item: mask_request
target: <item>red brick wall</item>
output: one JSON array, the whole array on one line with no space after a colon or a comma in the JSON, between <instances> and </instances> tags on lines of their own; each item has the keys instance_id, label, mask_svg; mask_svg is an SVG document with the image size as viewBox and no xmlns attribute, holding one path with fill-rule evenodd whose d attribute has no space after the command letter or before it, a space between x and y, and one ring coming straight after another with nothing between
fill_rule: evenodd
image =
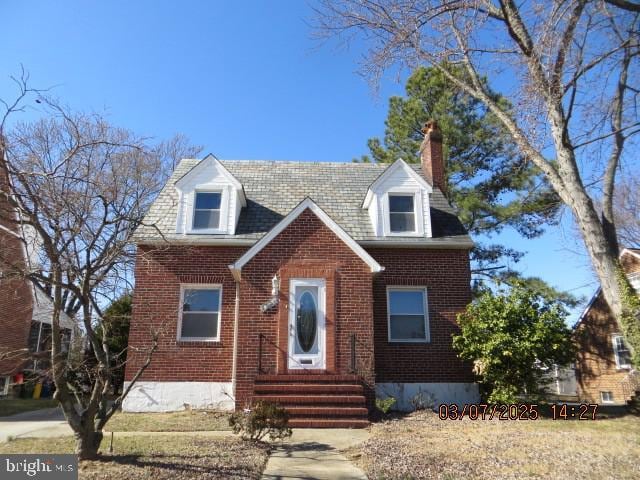
<instances>
[{"instance_id":1,"label":"red brick wall","mask_svg":"<svg viewBox=\"0 0 640 480\"><path fill-rule=\"evenodd\" d=\"M386 383L391 382L473 382L473 377L470 365L458 359L452 347L451 336L459 331L456 321L457 314L462 311L471 300L469 256L467 250L441 249L394 249L368 248L369 253L386 269L374 279L374 303L376 382ZM386 286L427 286L430 338L430 343L388 343Z\"/></svg>"},{"instance_id":2,"label":"red brick wall","mask_svg":"<svg viewBox=\"0 0 640 480\"><path fill-rule=\"evenodd\" d=\"M134 349L148 349L151 341L150 329L161 329L162 333L158 349L142 380L153 381L182 381L231 382L235 296L235 282L228 268L246 249L238 248L202 246L194 247L173 245L156 247L139 245L135 272L136 284L133 300L133 309L129 340L130 347L134 347L129 353L129 362L126 369L126 380L130 380L145 359L145 353ZM180 297L180 287L181 283L205 283L222 284L222 293L220 343L177 341L177 328Z\"/></svg>"},{"instance_id":3,"label":"red brick wall","mask_svg":"<svg viewBox=\"0 0 640 480\"><path fill-rule=\"evenodd\" d=\"M20 355L16 355L17 350L28 348L28 337L32 315L33 301L30 284L19 274L24 270L25 262L24 252L21 242L18 238L0 228L0 333L0 375L8 375L19 371L24 363ZM15 232L16 224L6 220L14 215L5 199L4 193L6 189L6 177L0 169L0 225Z\"/></svg>"},{"instance_id":4,"label":"red brick wall","mask_svg":"<svg viewBox=\"0 0 640 480\"><path fill-rule=\"evenodd\" d=\"M372 274L369 267L343 242L310 211L306 210L247 264L242 271L240 314L242 320L239 333L240 340L238 355L237 400L241 407L253 392L253 381L257 374L259 339L259 333L265 334L262 365L265 373L283 372L285 360L280 352L286 343L286 331L289 278L327 278L327 338L328 370L339 374L348 373L350 353L349 335L356 332L357 340L357 369L369 385L368 394L372 399L373 375L373 342L370 333L372 329ZM277 271L281 280L280 303L278 307L266 313L260 312L260 305L268 301L271 295L271 279ZM333 334L335 348L331 348L330 339Z\"/></svg>"},{"instance_id":5,"label":"red brick wall","mask_svg":"<svg viewBox=\"0 0 640 480\"><path fill-rule=\"evenodd\" d=\"M576 373L578 384L578 394L581 401L593 403L601 403L601 391L610 391L613 395L614 402L621 404L628 400L628 393L623 386L629 370L619 370L616 365L612 341L612 335L621 332L602 294L599 294L576 329L575 336L578 346L578 353L576 365ZM632 254L622 255L621 262L624 269L628 274L640 272L640 260Z\"/></svg>"},{"instance_id":6,"label":"red brick wall","mask_svg":"<svg viewBox=\"0 0 640 480\"><path fill-rule=\"evenodd\" d=\"M578 385L578 394L581 401L592 403L601 403L600 391L608 391L612 392L615 403L626 403L626 397L622 384L629 370L618 370L616 364L612 341L612 334L619 333L619 329L602 294L599 295L577 328L575 334L578 344L578 353L576 365L576 374Z\"/></svg>"},{"instance_id":7,"label":"red brick wall","mask_svg":"<svg viewBox=\"0 0 640 480\"><path fill-rule=\"evenodd\" d=\"M455 316L470 300L468 251L453 250L370 249L370 253L387 269L381 274L374 275L361 259L308 209L252 259L242 270L237 375L237 406L243 406L253 393L253 382L258 373L260 334L264 335L262 366L264 373L286 372L286 358L283 353L287 336L289 278L325 278L327 289L327 372L346 374L350 368L350 334L356 333L357 370L368 385L368 399L372 399L374 382L472 382L470 368L459 361L451 347L451 334L456 331ZM135 349L145 348L150 342L149 329L164 327L159 350L142 380L161 381L205 381L226 382L231 380L235 297L235 283L227 267L247 249L209 246L174 246L167 247L139 246L136 268L136 286L129 343ZM221 343L176 342L181 283L219 283L223 284L222 305ZM388 344L387 338L385 285L423 285L428 286L431 344ZM276 271L281 281L279 306L265 313L259 308L271 298L271 281ZM144 354L131 351L126 376L129 381L144 359Z\"/></svg>"}]
</instances>

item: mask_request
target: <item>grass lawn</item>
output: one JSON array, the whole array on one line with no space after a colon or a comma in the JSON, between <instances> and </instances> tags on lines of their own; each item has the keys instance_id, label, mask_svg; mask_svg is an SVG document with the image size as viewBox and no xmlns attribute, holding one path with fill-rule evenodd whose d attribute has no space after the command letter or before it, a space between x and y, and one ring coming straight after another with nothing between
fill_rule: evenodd
<instances>
[{"instance_id":1,"label":"grass lawn","mask_svg":"<svg viewBox=\"0 0 640 480\"><path fill-rule=\"evenodd\" d=\"M268 450L266 445L244 442L232 436L224 439L190 436L131 436L118 438L116 433L113 454L106 453L100 461L85 461L80 464L79 478L83 480L136 480L141 479L160 480L215 479L223 478L238 479L259 479L267 460ZM39 439L19 439L6 443L0 443L0 453L74 453L74 442L72 437ZM102 451L108 450L109 440L106 435L102 445Z\"/></svg>"},{"instance_id":2,"label":"grass lawn","mask_svg":"<svg viewBox=\"0 0 640 480\"><path fill-rule=\"evenodd\" d=\"M351 458L373 479L441 479L445 480L464 479L636 479L640 478L640 418L630 416L592 421L539 419L533 421L467 420L441 420L433 412L419 412L400 419L373 424L370 440L350 453Z\"/></svg>"},{"instance_id":3,"label":"grass lawn","mask_svg":"<svg viewBox=\"0 0 640 480\"><path fill-rule=\"evenodd\" d=\"M162 413L126 413L118 412L111 418L105 427L107 431L121 432L134 431L157 432L209 431L216 430L231 430L228 423L229 413L209 410L193 410L191 411L186 411Z\"/></svg>"},{"instance_id":4,"label":"grass lawn","mask_svg":"<svg viewBox=\"0 0 640 480\"><path fill-rule=\"evenodd\" d=\"M57 402L53 399L50 398L46 399L22 399L18 398L16 399L13 398L9 399L0 399L0 417L7 416L28 411L54 407L57 406Z\"/></svg>"}]
</instances>

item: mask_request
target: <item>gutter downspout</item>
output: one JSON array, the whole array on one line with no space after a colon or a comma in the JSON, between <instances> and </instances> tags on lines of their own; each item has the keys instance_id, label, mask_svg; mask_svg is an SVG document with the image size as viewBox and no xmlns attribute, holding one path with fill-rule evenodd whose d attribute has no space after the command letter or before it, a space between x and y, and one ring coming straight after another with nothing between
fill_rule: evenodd
<instances>
[{"instance_id":1,"label":"gutter downspout","mask_svg":"<svg viewBox=\"0 0 640 480\"><path fill-rule=\"evenodd\" d=\"M236 401L237 365L238 339L239 321L240 288L240 281L236 278L235 312L234 310L234 333L233 346L232 369L232 393L234 402Z\"/></svg>"}]
</instances>

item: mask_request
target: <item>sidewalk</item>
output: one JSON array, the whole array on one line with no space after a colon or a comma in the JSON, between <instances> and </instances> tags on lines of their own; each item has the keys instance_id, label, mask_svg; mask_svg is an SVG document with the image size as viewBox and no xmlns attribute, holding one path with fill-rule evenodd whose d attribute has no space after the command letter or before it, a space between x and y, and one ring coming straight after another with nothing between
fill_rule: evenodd
<instances>
[{"instance_id":1,"label":"sidewalk","mask_svg":"<svg viewBox=\"0 0 640 480\"><path fill-rule=\"evenodd\" d=\"M367 430L355 429L294 429L292 437L275 449L269 458L261 480L291 480L295 479L316 480L366 480L366 476L363 471L353 465L341 452L350 447L365 441L369 434Z\"/></svg>"},{"instance_id":2,"label":"sidewalk","mask_svg":"<svg viewBox=\"0 0 640 480\"><path fill-rule=\"evenodd\" d=\"M31 411L5 417L0 417L0 442L6 442L10 436L12 438L37 437L56 437L60 436L71 435L72 431L68 425L60 408L57 407Z\"/></svg>"}]
</instances>

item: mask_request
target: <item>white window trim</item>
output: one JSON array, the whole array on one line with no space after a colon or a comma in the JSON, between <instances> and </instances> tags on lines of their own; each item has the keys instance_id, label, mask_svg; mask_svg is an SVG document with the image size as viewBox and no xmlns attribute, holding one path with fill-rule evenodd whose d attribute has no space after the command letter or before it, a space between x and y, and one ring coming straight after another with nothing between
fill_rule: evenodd
<instances>
[{"instance_id":1,"label":"white window trim","mask_svg":"<svg viewBox=\"0 0 640 480\"><path fill-rule=\"evenodd\" d=\"M388 340L389 343L430 343L430 326L428 304L428 294L426 286L387 286L386 290L387 312L387 318ZM423 339L391 339L390 300L389 293L392 291L423 291L424 306L425 338Z\"/></svg>"},{"instance_id":2,"label":"white window trim","mask_svg":"<svg viewBox=\"0 0 640 480\"><path fill-rule=\"evenodd\" d=\"M640 293L640 273L636 273L629 276L629 281L631 285L636 291L636 292Z\"/></svg>"},{"instance_id":3,"label":"white window trim","mask_svg":"<svg viewBox=\"0 0 640 480\"><path fill-rule=\"evenodd\" d=\"M180 342L219 342L221 333L221 325L223 301L223 293L222 284L180 284L180 296L179 311L177 329L177 340ZM214 289L219 290L219 306L217 330L217 337L181 337L184 298L185 290L211 290Z\"/></svg>"},{"instance_id":4,"label":"white window trim","mask_svg":"<svg viewBox=\"0 0 640 480\"><path fill-rule=\"evenodd\" d=\"M221 186L219 187L197 187L192 193L192 198L189 216L187 234L226 234L228 230L228 214L229 198L228 189ZM195 215L196 197L198 193L218 193L221 195L220 206L219 227L216 229L197 229L193 226Z\"/></svg>"},{"instance_id":5,"label":"white window trim","mask_svg":"<svg viewBox=\"0 0 640 480\"><path fill-rule=\"evenodd\" d=\"M617 370L630 369L632 364L621 364L618 350L616 342L616 338L622 338L624 342L624 338L623 335L619 333L614 333L611 338L614 354L616 365Z\"/></svg>"},{"instance_id":6,"label":"white window trim","mask_svg":"<svg viewBox=\"0 0 640 480\"><path fill-rule=\"evenodd\" d=\"M606 404L611 404L615 403L615 400L613 398L613 392L609 391L600 391L600 397L601 403ZM605 393L610 393L611 395L611 399L609 400L604 400L604 396L602 395Z\"/></svg>"},{"instance_id":7,"label":"white window trim","mask_svg":"<svg viewBox=\"0 0 640 480\"><path fill-rule=\"evenodd\" d=\"M422 191L418 188L408 188L394 188L384 193L382 200L383 231L384 236L395 237L419 237L424 236L424 217L422 196ZM390 226L390 218L389 197L395 195L413 195L414 199L414 223L415 227L414 231L400 232L392 232Z\"/></svg>"},{"instance_id":8,"label":"white window trim","mask_svg":"<svg viewBox=\"0 0 640 480\"><path fill-rule=\"evenodd\" d=\"M9 392L9 389L11 381L11 377L9 376L3 376L4 380L5 378L5 383L3 388L0 392L0 396L7 396Z\"/></svg>"},{"instance_id":9,"label":"white window trim","mask_svg":"<svg viewBox=\"0 0 640 480\"><path fill-rule=\"evenodd\" d=\"M294 278L290 280L289 295L289 304L288 327L289 336L288 343L288 369L294 370L298 369L311 370L322 370L326 369L326 359L327 355L326 348L326 283L325 279L310 278ZM309 286L318 288L318 297L314 299L317 303L317 308L320 314L317 327L318 343L318 354L307 354L303 353L299 354L294 354L295 341L292 326L295 321L296 309L296 287L302 287ZM309 366L298 361L308 359L315 361L315 365Z\"/></svg>"}]
</instances>

